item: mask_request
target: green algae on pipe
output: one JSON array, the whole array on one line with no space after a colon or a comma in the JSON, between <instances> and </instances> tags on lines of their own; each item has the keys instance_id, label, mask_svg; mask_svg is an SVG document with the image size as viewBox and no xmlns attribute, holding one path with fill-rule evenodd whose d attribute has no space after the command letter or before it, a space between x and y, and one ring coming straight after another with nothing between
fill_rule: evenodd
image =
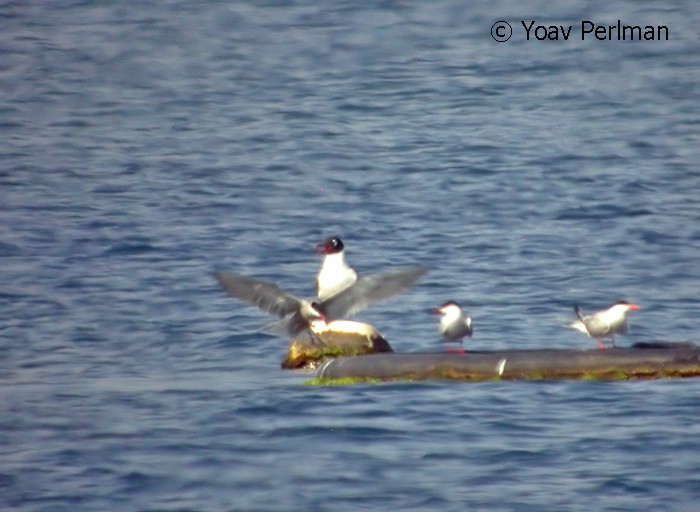
<instances>
[{"instance_id":1,"label":"green algae on pipe","mask_svg":"<svg viewBox=\"0 0 700 512\"><path fill-rule=\"evenodd\" d=\"M555 349L482 352L468 352L463 355L456 353L393 353L343 357L326 362L317 370L315 382L321 383L339 379L352 379L356 381L449 379L471 381L501 380L585 379L618 380L700 376L700 348L691 343L646 343L627 348L576 350Z\"/></svg>"}]
</instances>

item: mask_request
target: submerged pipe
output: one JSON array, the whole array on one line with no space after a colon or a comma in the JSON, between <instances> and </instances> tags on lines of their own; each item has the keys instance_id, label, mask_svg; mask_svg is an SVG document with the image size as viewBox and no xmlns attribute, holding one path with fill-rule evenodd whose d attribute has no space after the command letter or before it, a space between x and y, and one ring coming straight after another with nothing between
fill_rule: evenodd
<instances>
[{"instance_id":1,"label":"submerged pipe","mask_svg":"<svg viewBox=\"0 0 700 512\"><path fill-rule=\"evenodd\" d=\"M628 348L615 348L603 350L569 350L561 349L523 350L456 353L393 353L364 355L355 357L342 357L328 361L318 368L316 376L321 382L345 379L361 381L376 380L406 380L451 379L469 381L498 380L585 379L621 380L635 378L655 378L700 376L700 348L692 343L640 343Z\"/></svg>"}]
</instances>

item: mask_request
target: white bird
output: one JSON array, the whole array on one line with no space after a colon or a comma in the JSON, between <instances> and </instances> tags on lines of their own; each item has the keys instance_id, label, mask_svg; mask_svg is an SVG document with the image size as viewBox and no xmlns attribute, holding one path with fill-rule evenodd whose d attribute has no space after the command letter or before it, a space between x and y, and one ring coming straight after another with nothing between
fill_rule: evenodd
<instances>
[{"instance_id":1,"label":"white bird","mask_svg":"<svg viewBox=\"0 0 700 512\"><path fill-rule=\"evenodd\" d=\"M317 255L325 255L317 277L316 284L317 296L319 300L323 301L341 292L354 284L358 278L357 272L350 266L346 263L345 256L344 245L340 238L336 237L330 237L317 245Z\"/></svg>"},{"instance_id":2,"label":"white bird","mask_svg":"<svg viewBox=\"0 0 700 512\"><path fill-rule=\"evenodd\" d=\"M369 303L385 299L404 292L427 272L427 268L418 266L408 267L383 273L366 276L358 274L345 260L344 244L338 236L328 238L321 243L317 245L318 255L325 255L316 280L317 296L320 301L324 302L350 289L354 291L348 294L360 303L367 303L360 308L365 309ZM371 291L371 295L367 295L367 291ZM324 306L324 312L329 310Z\"/></svg>"},{"instance_id":3,"label":"white bird","mask_svg":"<svg viewBox=\"0 0 700 512\"><path fill-rule=\"evenodd\" d=\"M449 342L458 342L462 343L464 336L471 337L473 332L472 323L472 318L464 313L461 307L455 301L448 301L443 304L437 309L434 310L434 314L442 315L440 319L439 330L440 334L444 337L444 341Z\"/></svg>"},{"instance_id":4,"label":"white bird","mask_svg":"<svg viewBox=\"0 0 700 512\"><path fill-rule=\"evenodd\" d=\"M599 311L590 315L583 315L578 305L573 309L578 319L569 326L590 336L598 340L599 348L604 349L603 338L610 337L614 348L615 344L614 334L618 334L623 335L628 333L629 329L629 324L626 316L629 311L635 310L639 310L640 306L623 301L619 301L606 310Z\"/></svg>"}]
</instances>

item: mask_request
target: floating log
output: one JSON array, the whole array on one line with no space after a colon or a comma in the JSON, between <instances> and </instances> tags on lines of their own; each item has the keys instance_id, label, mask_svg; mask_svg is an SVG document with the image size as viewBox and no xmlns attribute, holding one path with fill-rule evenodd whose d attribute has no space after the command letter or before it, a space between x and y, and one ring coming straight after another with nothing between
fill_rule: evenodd
<instances>
[{"instance_id":1,"label":"floating log","mask_svg":"<svg viewBox=\"0 0 700 512\"><path fill-rule=\"evenodd\" d=\"M467 351L464 355L455 352L439 353L398 353L376 354L353 357L342 357L328 361L318 368L313 384L331 384L340 382L387 381L409 381L433 379L449 379L467 381L510 380L578 379L619 380L700 376L700 348L692 343L663 343L640 343L628 348L577 350L554 349L498 351Z\"/></svg>"}]
</instances>

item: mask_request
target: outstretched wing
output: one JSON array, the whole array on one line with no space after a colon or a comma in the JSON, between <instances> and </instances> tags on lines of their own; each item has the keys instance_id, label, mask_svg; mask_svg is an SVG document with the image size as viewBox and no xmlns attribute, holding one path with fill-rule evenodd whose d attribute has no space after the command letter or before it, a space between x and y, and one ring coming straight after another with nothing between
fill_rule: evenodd
<instances>
[{"instance_id":1,"label":"outstretched wing","mask_svg":"<svg viewBox=\"0 0 700 512\"><path fill-rule=\"evenodd\" d=\"M297 311L301 302L298 298L286 292L274 284L249 277L226 272L216 272L215 277L227 293L237 299L255 306L267 313L283 318Z\"/></svg>"},{"instance_id":2,"label":"outstretched wing","mask_svg":"<svg viewBox=\"0 0 700 512\"><path fill-rule=\"evenodd\" d=\"M364 310L372 303L387 299L404 292L409 288L422 276L429 270L424 267L408 267L408 268L376 275L360 276L355 284L323 302L322 308L328 320L347 318L360 311Z\"/></svg>"}]
</instances>

